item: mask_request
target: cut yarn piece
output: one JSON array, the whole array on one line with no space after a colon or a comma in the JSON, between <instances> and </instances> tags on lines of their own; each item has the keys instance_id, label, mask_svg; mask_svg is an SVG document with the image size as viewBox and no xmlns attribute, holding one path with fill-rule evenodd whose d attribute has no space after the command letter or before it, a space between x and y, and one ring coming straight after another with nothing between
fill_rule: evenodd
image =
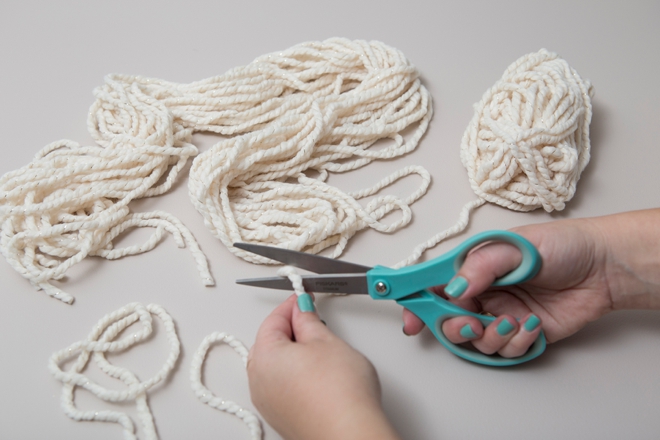
<instances>
[{"instance_id":1,"label":"cut yarn piece","mask_svg":"<svg viewBox=\"0 0 660 440\"><path fill-rule=\"evenodd\" d=\"M146 392L169 376L180 354L180 344L172 317L160 306L155 304L143 305L139 303L131 303L105 316L100 320L86 339L75 343L53 354L49 360L48 367L52 375L63 384L61 404L66 415L75 421L101 421L121 424L125 440L136 440L135 427L131 419L127 414L111 410L83 411L77 409L74 402L74 392L76 387L82 387L101 399L110 402L124 402L135 399L145 439L152 440L158 439L153 417L148 404ZM247 365L248 349L230 334L216 332L205 337L192 359L190 373L192 389L200 400L208 405L239 417L247 426L253 439L258 440L262 439L262 430L260 420L250 411L242 408L234 402L218 398L201 383L202 366L211 345L219 341L227 344L240 355L244 365ZM110 364L106 358L106 354L123 352L133 346L146 340L153 332L152 315L158 316L162 322L170 348L170 352L162 368L150 380L140 381L136 375L127 369ZM82 374L91 358L102 371L113 378L121 380L128 387L123 390L108 390ZM138 321L142 325L142 329L136 333L119 340L114 339L127 328ZM60 365L75 358L75 362L68 371L63 371Z\"/></svg>"},{"instance_id":2,"label":"cut yarn piece","mask_svg":"<svg viewBox=\"0 0 660 440\"><path fill-rule=\"evenodd\" d=\"M252 439L257 440L262 440L263 434L260 419L250 411L244 408L232 401L223 399L216 396L202 383L202 369L204 361L211 346L218 342L226 343L240 356L245 367L247 365L248 349L238 340L232 335L222 332L214 332L204 338L196 352L191 363L190 375L191 385L194 392L198 399L209 406L236 416L242 420L248 428Z\"/></svg>"},{"instance_id":3,"label":"cut yarn piece","mask_svg":"<svg viewBox=\"0 0 660 440\"><path fill-rule=\"evenodd\" d=\"M256 242L315 253L334 245L333 257L338 257L354 233L368 227L384 232L392 232L411 222L410 205L426 192L431 178L424 168L410 165L364 190L346 193L327 183L328 173L354 170L378 159L392 159L415 149L432 116L431 96L419 80L419 73L400 51L381 43L334 38L321 42L304 43L286 50L257 58L254 62L212 78L184 85L158 79L116 74L105 77L105 84L94 90L96 99L89 111L88 129L98 145L84 146L64 139L42 148L31 163L0 178L0 252L17 272L51 296L71 304L74 298L51 283L88 255L111 259L148 251L156 245L165 230L172 233L180 246L189 246L205 285L214 285L205 257L189 230L171 215L162 212L132 213L128 206L132 200L159 195L169 190L190 157L199 154L192 142L192 132L214 132L228 137L195 159L190 172L189 196L213 234L240 257L255 263L267 263L265 259L232 247L233 241ZM112 241L122 232L131 227L156 227L156 232L144 245L113 250ZM374 196L381 189L412 173L423 179L418 189L404 199L390 195ZM389 224L379 221L392 210L401 210L401 218ZM375 196L364 208L357 200ZM418 124L405 139L402 133L413 124ZM387 144L374 146L379 139L389 139Z\"/></svg>"},{"instance_id":4,"label":"cut yarn piece","mask_svg":"<svg viewBox=\"0 0 660 440\"><path fill-rule=\"evenodd\" d=\"M180 344L172 318L161 306L154 304L144 306L139 303L131 303L120 309L103 317L97 324L86 339L75 343L53 354L49 360L48 367L52 375L63 384L61 403L66 415L75 421L100 421L117 423L122 426L125 440L136 440L134 425L129 416L124 413L109 410L89 411L82 411L76 408L74 401L74 391L76 387L82 387L104 401L117 402L136 401L138 415L147 440L154 440L158 438L152 414L147 401L147 391L165 379L173 369L180 352ZM152 315L157 316L162 321L169 344L170 350L164 365L153 377L145 381L140 381L136 375L127 369L110 364L105 357L107 353L119 353L147 339L152 333ZM127 387L123 390L108 390L82 374L91 357L100 369L111 377L122 381ZM143 328L136 333L118 340L114 340L122 331L139 321ZM63 362L76 358L69 371L63 371L60 366Z\"/></svg>"},{"instance_id":5,"label":"cut yarn piece","mask_svg":"<svg viewBox=\"0 0 660 440\"><path fill-rule=\"evenodd\" d=\"M447 238L458 234L466 228L472 211L488 201L516 211L530 211L543 207L547 212L562 210L575 193L577 183L590 158L589 126L592 118L592 99L594 91L589 81L584 79L564 60L554 53L542 50L523 56L508 67L500 80L491 87L474 107L475 113L463 136L461 146L461 160L467 170L471 186L478 198L463 207L456 225L437 234L415 248L412 255L395 266L400 267L414 263L424 251Z\"/></svg>"}]
</instances>

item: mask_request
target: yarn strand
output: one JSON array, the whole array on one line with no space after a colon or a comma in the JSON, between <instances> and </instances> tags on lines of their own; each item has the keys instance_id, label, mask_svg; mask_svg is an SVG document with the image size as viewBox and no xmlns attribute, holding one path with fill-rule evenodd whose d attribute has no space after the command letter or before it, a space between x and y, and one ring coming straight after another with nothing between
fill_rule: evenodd
<instances>
[{"instance_id":1,"label":"yarn strand","mask_svg":"<svg viewBox=\"0 0 660 440\"><path fill-rule=\"evenodd\" d=\"M49 360L48 367L52 375L63 384L61 404L66 415L75 421L100 421L117 423L122 426L125 440L136 440L134 423L125 413L110 410L96 411L82 411L76 408L74 401L74 391L76 387L81 387L103 400L110 402L136 401L137 413L144 431L144 439L154 440L158 438L146 394L147 390L162 382L170 374L180 353L180 344L172 318L162 307L155 304L144 306L139 303L132 303L103 317L85 340L79 341L53 354ZM152 315L158 316L162 322L169 343L170 351L163 367L151 378L141 382L135 374L124 368L112 365L105 357L106 353L114 353L121 352L147 339L152 333ZM114 378L124 382L126 388L122 390L108 390L87 377L82 372L92 358L101 371ZM142 329L132 335L116 340L115 339L121 332L136 322L140 322ZM63 371L59 365L75 357L75 361L68 371Z\"/></svg>"},{"instance_id":2,"label":"yarn strand","mask_svg":"<svg viewBox=\"0 0 660 440\"><path fill-rule=\"evenodd\" d=\"M242 359L244 366L247 366L248 349L232 335L225 333L215 332L206 336L195 353L191 365L190 374L191 386L197 398L202 402L214 408L228 413L234 415L243 421L247 427L253 440L262 440L263 434L260 420L255 414L232 401L223 399L216 396L202 383L202 368L208 352L212 345L218 342L224 343L230 346Z\"/></svg>"}]
</instances>

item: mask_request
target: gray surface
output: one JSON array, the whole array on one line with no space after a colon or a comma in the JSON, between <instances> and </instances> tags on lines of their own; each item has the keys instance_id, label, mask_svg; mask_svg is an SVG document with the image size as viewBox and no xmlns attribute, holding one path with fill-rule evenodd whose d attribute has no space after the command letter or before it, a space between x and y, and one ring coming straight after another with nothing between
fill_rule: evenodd
<instances>
[{"instance_id":1,"label":"gray surface","mask_svg":"<svg viewBox=\"0 0 660 440\"><path fill-rule=\"evenodd\" d=\"M455 222L461 205L474 198L459 159L460 138L472 114L472 106L515 58L543 47L557 52L596 86L592 128L593 158L581 180L575 198L562 213L516 213L490 205L477 210L467 234L558 218L599 215L660 205L657 128L660 121L660 27L660 2L645 2L514 2L349 1L315 2L127 1L63 2L3 2L0 6L1 119L0 175L26 164L43 145L64 138L90 143L85 123L92 90L111 72L138 74L182 82L199 80L250 62L254 57L302 42L340 36L355 39L377 39L402 50L419 69L435 100L435 117L418 151L398 160L373 165L331 181L346 189L366 187L381 175L409 164L424 164L435 179L429 193L413 207L414 221L407 229L388 236L370 230L355 236L343 258L363 264L393 264L409 254L415 244ZM534 364L502 370L483 368L459 360L440 347L428 332L415 339L401 333L400 310L394 305L354 297L321 299L317 306L330 327L373 360L383 383L385 409L405 439L465 438L656 438L660 429L659 316L653 312L623 312L606 317L551 348ZM63 288L77 298L71 307L38 293L4 262L0 262L2 372L0 390L0 437L5 439L62 438L120 439L119 425L72 422L59 407L60 385L47 372L46 362L51 353L83 338L103 315L133 301L161 303L175 319L184 350L172 379L149 395L161 439L249 437L240 421L197 402L189 388L188 370L192 354L206 334L224 329L251 346L260 322L287 294L233 285L234 278L273 275L274 268L253 266L234 257L209 232L187 198L185 174L170 193L133 204L136 210L162 209L175 215L194 232L209 259L218 286L204 289L188 251L177 249L170 236L150 253L117 261L90 259L71 269ZM246 380L238 357L225 346L212 350L205 373L207 385L218 395L250 406ZM165 356L164 333L157 330L154 341L112 359L144 378L153 374ZM77 402L84 409L108 407L82 391ZM212 144L213 137L198 134L194 141L204 150ZM149 231L138 231L126 237L123 243L138 243ZM427 253L436 256L453 245L450 241ZM395 188L402 193L413 187L412 179ZM266 439L279 439L273 429L266 428ZM133 405L123 407L134 416Z\"/></svg>"}]
</instances>

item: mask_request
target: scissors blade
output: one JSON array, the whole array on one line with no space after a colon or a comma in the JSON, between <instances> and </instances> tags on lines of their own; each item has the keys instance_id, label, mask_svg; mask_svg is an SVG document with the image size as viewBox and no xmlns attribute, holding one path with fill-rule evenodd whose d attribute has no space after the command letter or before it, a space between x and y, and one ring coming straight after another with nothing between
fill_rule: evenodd
<instances>
[{"instance_id":1,"label":"scissors blade","mask_svg":"<svg viewBox=\"0 0 660 440\"><path fill-rule=\"evenodd\" d=\"M293 266L316 273L336 273L340 274L365 273L371 269L371 267L356 264L307 253L290 250L271 246L267 246L248 243L234 243L233 246L247 251L259 255Z\"/></svg>"},{"instance_id":2,"label":"scissors blade","mask_svg":"<svg viewBox=\"0 0 660 440\"><path fill-rule=\"evenodd\" d=\"M368 293L366 274L333 274L331 275L302 275L302 282L305 290L310 292L327 293L364 294ZM283 290L294 290L290 280L284 277L268 277L262 278L240 279L235 282L239 284Z\"/></svg>"}]
</instances>

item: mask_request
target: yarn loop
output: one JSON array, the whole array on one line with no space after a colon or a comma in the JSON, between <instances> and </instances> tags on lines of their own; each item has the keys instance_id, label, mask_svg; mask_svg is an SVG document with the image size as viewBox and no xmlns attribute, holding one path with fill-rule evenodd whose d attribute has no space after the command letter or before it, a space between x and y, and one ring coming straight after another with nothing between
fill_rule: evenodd
<instances>
[{"instance_id":1,"label":"yarn loop","mask_svg":"<svg viewBox=\"0 0 660 440\"><path fill-rule=\"evenodd\" d=\"M108 410L96 411L82 411L76 408L74 401L74 392L76 387L81 387L103 400L111 402L124 402L135 399L138 413L146 439L154 440L158 438L157 433L146 395L147 390L162 382L170 374L180 353L180 345L172 317L160 306L155 304L143 305L139 303L132 303L103 317L94 328L87 338L53 354L49 360L48 367L52 375L63 384L61 401L65 414L73 420L82 421L100 421L118 423L123 427L125 440L136 440L134 423L126 413ZM107 353L119 353L147 339L152 334L152 315L158 316L162 322L169 342L170 352L162 368L152 378L141 382L136 375L127 369L110 364L106 357ZM87 377L82 373L92 358L101 371L111 377L122 381L127 387L122 390L108 390ZM141 331L121 339L115 340L124 330L136 322L142 325ZM75 357L75 361L68 371L61 370L61 364Z\"/></svg>"}]
</instances>

